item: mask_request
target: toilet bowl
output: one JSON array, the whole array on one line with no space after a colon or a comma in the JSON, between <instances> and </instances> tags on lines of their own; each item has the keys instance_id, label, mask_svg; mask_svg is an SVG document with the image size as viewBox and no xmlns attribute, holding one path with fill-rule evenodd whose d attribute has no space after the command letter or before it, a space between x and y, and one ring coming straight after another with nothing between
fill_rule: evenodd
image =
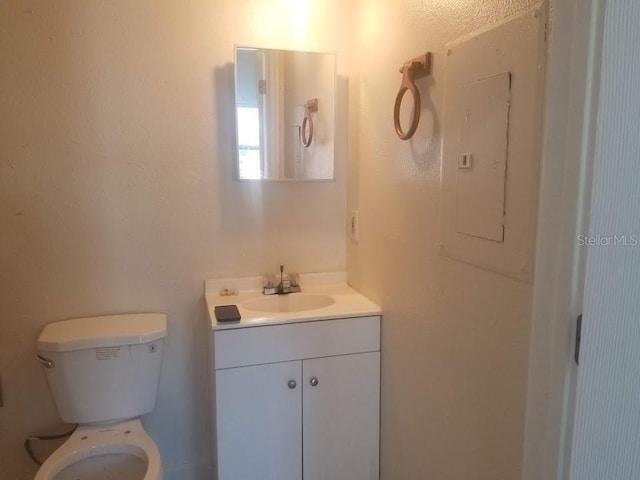
<instances>
[{"instance_id":1,"label":"toilet bowl","mask_svg":"<svg viewBox=\"0 0 640 480\"><path fill-rule=\"evenodd\" d=\"M63 422L79 424L70 438L43 463L34 480L163 480L162 460L157 446L143 428L139 416L151 412L154 408L159 381L164 340L166 336L166 316L162 314L127 314L66 320L46 325L38 340L38 360L43 364L57 410Z\"/></svg>"},{"instance_id":2,"label":"toilet bowl","mask_svg":"<svg viewBox=\"0 0 640 480\"><path fill-rule=\"evenodd\" d=\"M36 475L35 480L101 480L122 478L128 480L163 480L163 470L161 458L157 446L143 428L139 418L122 422L98 425L80 425L66 442L53 453L43 464Z\"/></svg>"}]
</instances>

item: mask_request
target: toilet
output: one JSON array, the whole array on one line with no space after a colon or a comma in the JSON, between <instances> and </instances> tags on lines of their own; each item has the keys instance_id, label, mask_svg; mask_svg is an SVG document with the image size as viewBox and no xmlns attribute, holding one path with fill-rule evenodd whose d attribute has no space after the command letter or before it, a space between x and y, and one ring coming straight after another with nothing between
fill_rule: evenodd
<instances>
[{"instance_id":1,"label":"toilet","mask_svg":"<svg viewBox=\"0 0 640 480\"><path fill-rule=\"evenodd\" d=\"M139 416L153 410L160 377L164 339L166 335L166 318L165 314L149 313L103 316L59 321L45 325L37 343L38 359L44 366L49 385L58 413L64 422L78 424L77 428L64 444L48 457L37 472L35 480L98 480L115 479L138 480L163 480L162 460L157 446L143 428Z\"/></svg>"}]
</instances>

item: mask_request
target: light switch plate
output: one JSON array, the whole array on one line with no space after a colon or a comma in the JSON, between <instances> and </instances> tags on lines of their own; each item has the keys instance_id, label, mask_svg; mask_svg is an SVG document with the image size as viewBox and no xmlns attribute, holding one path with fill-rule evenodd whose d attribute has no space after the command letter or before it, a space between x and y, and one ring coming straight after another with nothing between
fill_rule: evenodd
<instances>
[{"instance_id":1,"label":"light switch plate","mask_svg":"<svg viewBox=\"0 0 640 480\"><path fill-rule=\"evenodd\" d=\"M352 210L350 217L350 237L353 242L358 243L359 241L359 214L358 210Z\"/></svg>"},{"instance_id":2,"label":"light switch plate","mask_svg":"<svg viewBox=\"0 0 640 480\"><path fill-rule=\"evenodd\" d=\"M472 154L462 154L458 155L458 169L468 169L472 168Z\"/></svg>"}]
</instances>

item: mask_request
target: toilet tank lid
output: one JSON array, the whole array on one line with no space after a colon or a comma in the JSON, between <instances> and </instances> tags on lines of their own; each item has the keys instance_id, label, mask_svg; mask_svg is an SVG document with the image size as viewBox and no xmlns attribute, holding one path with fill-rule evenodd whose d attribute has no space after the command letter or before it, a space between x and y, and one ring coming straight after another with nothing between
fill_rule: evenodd
<instances>
[{"instance_id":1,"label":"toilet tank lid","mask_svg":"<svg viewBox=\"0 0 640 480\"><path fill-rule=\"evenodd\" d=\"M54 322L45 326L38 340L38 350L60 352L99 347L129 345L146 343L166 337L166 315L161 313L144 313L140 314L124 314L72 319Z\"/></svg>"}]
</instances>

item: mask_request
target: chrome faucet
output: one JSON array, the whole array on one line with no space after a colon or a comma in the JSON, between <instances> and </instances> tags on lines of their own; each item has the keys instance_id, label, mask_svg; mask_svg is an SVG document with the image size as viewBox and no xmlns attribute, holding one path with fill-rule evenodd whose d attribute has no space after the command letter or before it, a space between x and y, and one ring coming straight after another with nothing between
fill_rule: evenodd
<instances>
[{"instance_id":1,"label":"chrome faucet","mask_svg":"<svg viewBox=\"0 0 640 480\"><path fill-rule=\"evenodd\" d=\"M284 295L286 294L300 292L301 290L299 283L299 276L293 273L288 275L284 275L284 266L280 264L280 281L276 286L275 282L276 280L275 275L268 274L263 277L263 293L266 295Z\"/></svg>"}]
</instances>

